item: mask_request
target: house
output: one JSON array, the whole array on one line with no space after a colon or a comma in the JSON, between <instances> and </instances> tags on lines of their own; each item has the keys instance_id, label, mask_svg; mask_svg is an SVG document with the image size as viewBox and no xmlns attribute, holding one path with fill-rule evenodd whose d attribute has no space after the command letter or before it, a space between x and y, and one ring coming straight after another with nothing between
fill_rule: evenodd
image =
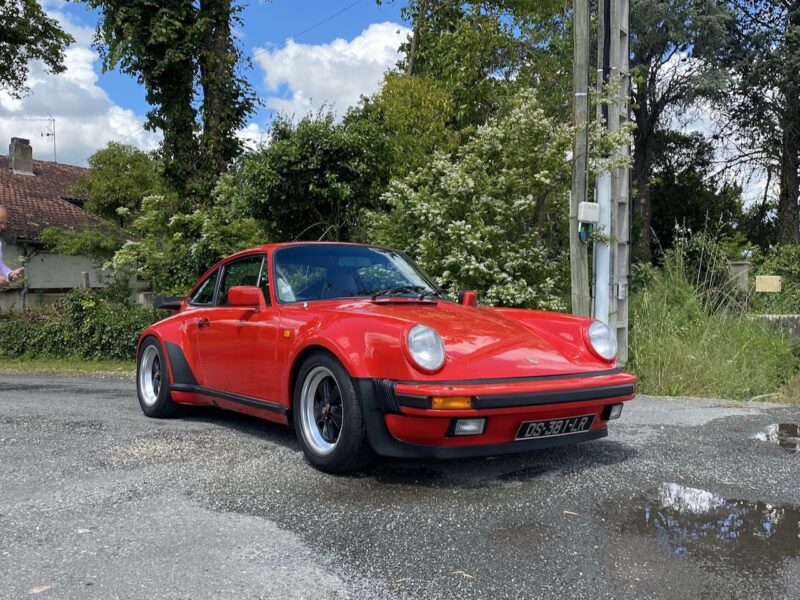
<instances>
[{"instance_id":1,"label":"house","mask_svg":"<svg viewBox=\"0 0 800 600\"><path fill-rule=\"evenodd\" d=\"M83 200L70 197L69 190L88 169L33 159L29 140L12 137L8 157L0 156L0 204L7 209L10 224L2 234L4 263L11 268L25 266L25 277L22 281L0 289L0 311L20 310L53 301L72 288L85 285L87 277L90 288L103 287L102 275L95 261L89 257L57 255L47 251L41 241L41 234L47 227L61 227L79 230L86 228L117 229L114 225L80 208Z\"/></svg>"}]
</instances>

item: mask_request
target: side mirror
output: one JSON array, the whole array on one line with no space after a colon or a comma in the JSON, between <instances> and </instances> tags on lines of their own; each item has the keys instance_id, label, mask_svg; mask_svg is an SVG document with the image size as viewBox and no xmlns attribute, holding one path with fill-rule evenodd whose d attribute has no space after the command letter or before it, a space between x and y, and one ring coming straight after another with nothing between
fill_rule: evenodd
<instances>
[{"instance_id":1,"label":"side mirror","mask_svg":"<svg viewBox=\"0 0 800 600\"><path fill-rule=\"evenodd\" d=\"M172 310L176 311L180 310L184 297L177 296L171 297L166 297L162 295L157 295L154 300L154 309Z\"/></svg>"},{"instance_id":2,"label":"side mirror","mask_svg":"<svg viewBox=\"0 0 800 600\"><path fill-rule=\"evenodd\" d=\"M477 306L478 296L476 291L472 290L468 290L459 293L458 298L459 303L465 306Z\"/></svg>"},{"instance_id":3,"label":"side mirror","mask_svg":"<svg viewBox=\"0 0 800 600\"><path fill-rule=\"evenodd\" d=\"M229 289L228 294L228 305L236 307L247 307L261 309L266 308L266 303L261 289L255 286L234 286Z\"/></svg>"}]
</instances>

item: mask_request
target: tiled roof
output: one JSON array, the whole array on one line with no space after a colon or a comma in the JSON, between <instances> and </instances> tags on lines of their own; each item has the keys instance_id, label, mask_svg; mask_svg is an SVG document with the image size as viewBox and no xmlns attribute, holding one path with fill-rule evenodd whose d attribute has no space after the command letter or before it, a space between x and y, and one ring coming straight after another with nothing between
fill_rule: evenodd
<instances>
[{"instance_id":1,"label":"tiled roof","mask_svg":"<svg viewBox=\"0 0 800 600\"><path fill-rule=\"evenodd\" d=\"M8 211L9 223L6 233L18 239L32 241L37 241L45 227L63 227L78 230L88 227L105 229L115 229L114 225L68 202L65 198L69 197L68 191L88 169L38 160L33 160L33 175L15 173L10 169L7 156L0 156L0 202Z\"/></svg>"}]
</instances>

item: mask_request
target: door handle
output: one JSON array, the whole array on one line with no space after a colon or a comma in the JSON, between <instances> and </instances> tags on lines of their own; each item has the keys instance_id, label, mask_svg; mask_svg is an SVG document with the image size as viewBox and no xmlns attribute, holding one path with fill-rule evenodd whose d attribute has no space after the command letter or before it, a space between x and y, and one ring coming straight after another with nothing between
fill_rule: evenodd
<instances>
[{"instance_id":1,"label":"door handle","mask_svg":"<svg viewBox=\"0 0 800 600\"><path fill-rule=\"evenodd\" d=\"M209 327L211 323L210 322L207 318L203 317L198 320L197 323L198 328L203 329L201 328Z\"/></svg>"}]
</instances>

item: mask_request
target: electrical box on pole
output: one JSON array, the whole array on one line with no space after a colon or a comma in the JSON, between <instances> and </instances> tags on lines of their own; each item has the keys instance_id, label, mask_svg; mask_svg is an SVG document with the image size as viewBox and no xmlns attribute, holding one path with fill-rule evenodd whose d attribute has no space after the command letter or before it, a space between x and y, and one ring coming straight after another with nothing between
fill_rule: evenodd
<instances>
[{"instance_id":1,"label":"electrical box on pole","mask_svg":"<svg viewBox=\"0 0 800 600\"><path fill-rule=\"evenodd\" d=\"M601 202L600 226L607 220L609 230L600 232L608 240L599 242L595 245L595 316L606 322L616 334L619 348L618 359L624 363L628 358L628 294L630 275L630 171L628 167L618 167L598 177L598 200L608 200L605 204ZM604 120L610 133L625 127L629 119L630 77L629 72L629 0L599 0L598 5L598 87L608 83L618 85L617 89L611 90L616 100L607 106L598 108L598 116ZM630 144L625 144L617 149L613 158L630 155Z\"/></svg>"}]
</instances>

